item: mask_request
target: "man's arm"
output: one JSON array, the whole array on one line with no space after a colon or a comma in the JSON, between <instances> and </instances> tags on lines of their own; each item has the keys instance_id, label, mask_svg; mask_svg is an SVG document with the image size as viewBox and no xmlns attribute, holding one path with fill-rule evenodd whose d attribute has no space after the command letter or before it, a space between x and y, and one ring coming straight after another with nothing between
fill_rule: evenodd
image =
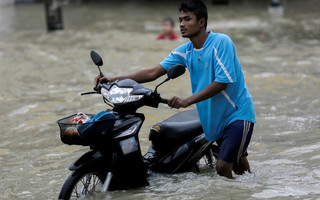
<instances>
[{"instance_id":1,"label":"man's arm","mask_svg":"<svg viewBox=\"0 0 320 200\"><path fill-rule=\"evenodd\" d=\"M159 64L158 65L152 68L146 69L144 69L132 74L110 78L104 76L104 77L97 76L95 80L95 86L99 83L107 82L111 82L117 80L127 79L131 79L139 83L143 83L148 82L155 80L161 76L165 74L166 74L166 70Z\"/></svg>"},{"instance_id":2,"label":"man's arm","mask_svg":"<svg viewBox=\"0 0 320 200\"><path fill-rule=\"evenodd\" d=\"M183 108L185 108L191 105L202 101L212 97L219 93L220 92L226 89L227 85L227 83L213 82L201 91L200 92L193 95L186 99L182 99L178 97L174 97L169 100L168 105L172 108L176 108L178 109L182 107Z\"/></svg>"}]
</instances>

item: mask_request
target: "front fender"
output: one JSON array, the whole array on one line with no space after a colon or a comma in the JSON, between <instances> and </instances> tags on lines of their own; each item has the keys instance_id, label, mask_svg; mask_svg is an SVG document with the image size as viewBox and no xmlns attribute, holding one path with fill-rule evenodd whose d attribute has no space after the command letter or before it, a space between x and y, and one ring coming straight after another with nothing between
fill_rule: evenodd
<instances>
[{"instance_id":1,"label":"front fender","mask_svg":"<svg viewBox=\"0 0 320 200\"><path fill-rule=\"evenodd\" d=\"M90 150L84 154L79 158L72 164L69 166L69 170L71 171L75 171L81 168L82 169L83 169L89 166L94 165L95 165L100 168L101 167L102 167L103 161L105 156L103 155L99 152L94 150ZM100 164L101 162L101 166Z\"/></svg>"}]
</instances>

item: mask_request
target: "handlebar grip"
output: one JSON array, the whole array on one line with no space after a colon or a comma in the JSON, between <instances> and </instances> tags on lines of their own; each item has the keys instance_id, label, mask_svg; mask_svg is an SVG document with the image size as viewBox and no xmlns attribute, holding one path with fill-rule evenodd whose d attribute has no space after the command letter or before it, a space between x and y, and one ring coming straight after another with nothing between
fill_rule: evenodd
<instances>
[{"instance_id":1,"label":"handlebar grip","mask_svg":"<svg viewBox=\"0 0 320 200\"><path fill-rule=\"evenodd\" d=\"M99 82L99 84L93 88L94 91L99 92L100 92L100 90L102 86Z\"/></svg>"},{"instance_id":2,"label":"handlebar grip","mask_svg":"<svg viewBox=\"0 0 320 200\"><path fill-rule=\"evenodd\" d=\"M93 90L97 92L99 91L99 88L95 86L94 88L93 86Z\"/></svg>"},{"instance_id":3,"label":"handlebar grip","mask_svg":"<svg viewBox=\"0 0 320 200\"><path fill-rule=\"evenodd\" d=\"M168 102L169 100L164 98L160 98L160 103L167 104L168 104Z\"/></svg>"}]
</instances>

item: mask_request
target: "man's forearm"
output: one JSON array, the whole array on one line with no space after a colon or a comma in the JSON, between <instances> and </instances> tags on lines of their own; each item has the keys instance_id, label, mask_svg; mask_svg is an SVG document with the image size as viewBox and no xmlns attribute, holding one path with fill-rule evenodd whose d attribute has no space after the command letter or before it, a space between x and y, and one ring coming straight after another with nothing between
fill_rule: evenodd
<instances>
[{"instance_id":1,"label":"man's forearm","mask_svg":"<svg viewBox=\"0 0 320 200\"><path fill-rule=\"evenodd\" d=\"M127 79L131 79L139 83L143 83L153 81L155 79L150 73L149 71L148 73L148 69L143 69L145 70L142 70L132 74L111 78L111 81Z\"/></svg>"},{"instance_id":2,"label":"man's forearm","mask_svg":"<svg viewBox=\"0 0 320 200\"><path fill-rule=\"evenodd\" d=\"M191 96L185 100L188 102L189 106L190 105L197 103L212 97L214 96L225 89L226 89L227 85L227 83L225 83L213 82L201 91L200 92L195 94L196 95Z\"/></svg>"},{"instance_id":3,"label":"man's forearm","mask_svg":"<svg viewBox=\"0 0 320 200\"><path fill-rule=\"evenodd\" d=\"M153 68L145 69L144 69L132 74L111 78L111 81L126 79L131 79L139 83L143 83L153 81L166 73L166 70L159 65Z\"/></svg>"}]
</instances>

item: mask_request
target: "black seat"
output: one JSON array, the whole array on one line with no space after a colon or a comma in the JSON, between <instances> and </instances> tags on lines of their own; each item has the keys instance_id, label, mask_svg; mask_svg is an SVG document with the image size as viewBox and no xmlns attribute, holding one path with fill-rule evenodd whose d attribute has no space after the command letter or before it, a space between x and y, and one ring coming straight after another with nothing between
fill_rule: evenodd
<instances>
[{"instance_id":1,"label":"black seat","mask_svg":"<svg viewBox=\"0 0 320 200\"><path fill-rule=\"evenodd\" d=\"M182 144L203 133L202 127L199 119L198 114L196 109L191 109L193 110L184 111L174 115L167 119L161 122L154 125L151 129L149 135L149 139L152 143L152 147L156 150L161 150L168 149L168 150L174 147L178 146Z\"/></svg>"}]
</instances>

